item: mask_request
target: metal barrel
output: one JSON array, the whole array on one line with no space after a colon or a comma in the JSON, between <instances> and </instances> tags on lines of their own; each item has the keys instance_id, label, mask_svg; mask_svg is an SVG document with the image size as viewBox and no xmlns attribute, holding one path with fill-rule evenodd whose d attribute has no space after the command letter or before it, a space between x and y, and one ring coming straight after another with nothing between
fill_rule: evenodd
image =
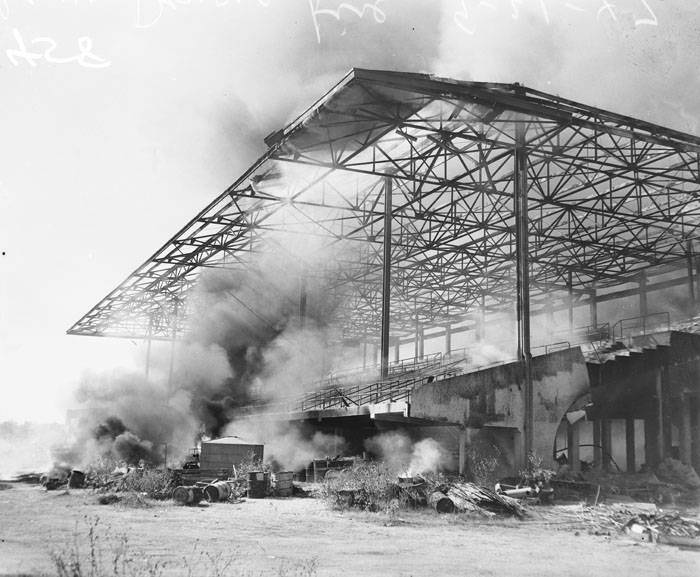
<instances>
[{"instance_id":1,"label":"metal barrel","mask_svg":"<svg viewBox=\"0 0 700 577\"><path fill-rule=\"evenodd\" d=\"M81 488L84 486L85 478L85 474L81 471L77 470L73 470L70 475L68 484L70 488Z\"/></svg>"},{"instance_id":2,"label":"metal barrel","mask_svg":"<svg viewBox=\"0 0 700 577\"><path fill-rule=\"evenodd\" d=\"M435 491L429 495L428 501L429 505L435 509L439 513L450 513L454 512L455 506L453 501L447 496L443 492Z\"/></svg>"},{"instance_id":3,"label":"metal barrel","mask_svg":"<svg viewBox=\"0 0 700 577\"><path fill-rule=\"evenodd\" d=\"M205 498L210 502L225 501L228 499L231 493L231 486L225 481L217 481L208 485L203 489Z\"/></svg>"},{"instance_id":4,"label":"metal barrel","mask_svg":"<svg viewBox=\"0 0 700 577\"><path fill-rule=\"evenodd\" d=\"M292 496L293 490L293 481L294 473L290 471L283 472L279 472L275 474L275 484L276 494L281 497L288 497Z\"/></svg>"},{"instance_id":5,"label":"metal barrel","mask_svg":"<svg viewBox=\"0 0 700 577\"><path fill-rule=\"evenodd\" d=\"M248 475L248 498L263 498L267 495L269 483L269 473L260 471L251 471Z\"/></svg>"},{"instance_id":6,"label":"metal barrel","mask_svg":"<svg viewBox=\"0 0 700 577\"><path fill-rule=\"evenodd\" d=\"M203 497L203 492L201 488L194 486L177 486L173 492L173 499L177 502L184 505L193 505L199 503Z\"/></svg>"}]
</instances>

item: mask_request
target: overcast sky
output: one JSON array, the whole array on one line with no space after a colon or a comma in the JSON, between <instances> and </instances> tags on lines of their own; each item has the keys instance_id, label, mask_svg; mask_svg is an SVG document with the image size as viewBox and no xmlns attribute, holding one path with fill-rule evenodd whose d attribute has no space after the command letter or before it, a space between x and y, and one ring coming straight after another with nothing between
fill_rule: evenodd
<instances>
[{"instance_id":1,"label":"overcast sky","mask_svg":"<svg viewBox=\"0 0 700 577\"><path fill-rule=\"evenodd\" d=\"M700 3L696 0L446 0L442 1L360 0L0 0L0 379L0 419L63 420L73 389L84 372L143 365L143 346L133 341L67 336L65 330L113 288L265 150L262 138L308 106L353 67L429 72L461 79L525 83L533 87L698 134Z\"/></svg>"}]
</instances>

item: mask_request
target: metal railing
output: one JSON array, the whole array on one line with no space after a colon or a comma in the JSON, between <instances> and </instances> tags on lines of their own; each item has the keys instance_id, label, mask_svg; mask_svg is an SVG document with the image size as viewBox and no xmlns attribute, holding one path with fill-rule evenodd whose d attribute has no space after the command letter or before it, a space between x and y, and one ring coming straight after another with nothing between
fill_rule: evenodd
<instances>
[{"instance_id":1,"label":"metal railing","mask_svg":"<svg viewBox=\"0 0 700 577\"><path fill-rule=\"evenodd\" d=\"M402 378L357 385L341 389L323 390L306 394L303 398L299 399L293 404L285 404L284 409L289 412L300 412L338 408L349 408L353 406L359 406L406 400L410 400L410 394L417 385L451 378L460 372L457 368L447 368L437 372L423 372Z\"/></svg>"},{"instance_id":2,"label":"metal railing","mask_svg":"<svg viewBox=\"0 0 700 577\"><path fill-rule=\"evenodd\" d=\"M615 341L622 341L626 338L635 336L646 335L653 332L666 331L670 330L671 323L669 312L659 312L646 315L622 319L615 323L612 328L612 339Z\"/></svg>"}]
</instances>

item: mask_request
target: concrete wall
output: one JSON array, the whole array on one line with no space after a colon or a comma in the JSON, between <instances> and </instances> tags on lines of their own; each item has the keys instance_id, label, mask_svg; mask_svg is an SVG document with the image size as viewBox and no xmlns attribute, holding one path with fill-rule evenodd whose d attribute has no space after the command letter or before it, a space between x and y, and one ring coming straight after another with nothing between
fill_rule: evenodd
<instances>
[{"instance_id":1,"label":"concrete wall","mask_svg":"<svg viewBox=\"0 0 700 577\"><path fill-rule=\"evenodd\" d=\"M448 380L423 385L414 391L411 401L411 416L458 424L470 428L496 427L522 431L524 418L524 392L518 363L510 363L458 376ZM558 426L566 411L575 400L588 391L589 383L587 368L581 350L577 348L552 353L532 358L532 378L534 397L534 449L547 466L553 466L553 448Z\"/></svg>"}]
</instances>

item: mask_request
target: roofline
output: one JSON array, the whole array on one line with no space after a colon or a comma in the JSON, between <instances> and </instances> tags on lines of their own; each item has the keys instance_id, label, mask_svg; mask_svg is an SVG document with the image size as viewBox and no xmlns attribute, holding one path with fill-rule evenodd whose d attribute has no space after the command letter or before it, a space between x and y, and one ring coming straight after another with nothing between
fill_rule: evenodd
<instances>
[{"instance_id":1,"label":"roofline","mask_svg":"<svg viewBox=\"0 0 700 577\"><path fill-rule=\"evenodd\" d=\"M281 129L270 134L264 140L268 147L272 148L286 139L317 112L319 108L339 91L354 80L365 80L411 91L449 93L454 97L466 97L493 105L500 104L508 108L522 112L541 115L564 122L587 123L582 119L575 119L573 115L577 113L589 115L604 121L624 124L621 130L630 129L640 139L664 137L672 139L676 144L697 147L696 152L700 152L700 137L640 119L584 104L549 93L530 88L520 83L496 83L454 80L425 73L402 72L372 69L353 68L335 85L294 120ZM634 130L641 130L650 134L639 134Z\"/></svg>"}]
</instances>

